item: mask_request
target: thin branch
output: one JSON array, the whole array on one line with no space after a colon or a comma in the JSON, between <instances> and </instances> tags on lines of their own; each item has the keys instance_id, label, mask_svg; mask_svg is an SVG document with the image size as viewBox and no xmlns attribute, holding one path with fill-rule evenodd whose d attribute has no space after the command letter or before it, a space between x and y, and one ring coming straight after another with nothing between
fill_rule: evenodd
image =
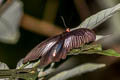
<instances>
[{"instance_id":1,"label":"thin branch","mask_svg":"<svg viewBox=\"0 0 120 80\"><path fill-rule=\"evenodd\" d=\"M27 79L32 78L33 79L37 78L38 73L36 68L29 68L25 69L16 69L4 70L0 70L0 78L11 78L15 79L18 78Z\"/></svg>"}]
</instances>

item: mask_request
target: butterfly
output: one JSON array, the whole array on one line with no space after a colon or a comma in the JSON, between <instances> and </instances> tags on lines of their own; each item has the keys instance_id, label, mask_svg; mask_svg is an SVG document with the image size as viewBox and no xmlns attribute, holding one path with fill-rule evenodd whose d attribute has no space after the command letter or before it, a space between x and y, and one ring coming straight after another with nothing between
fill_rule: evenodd
<instances>
[{"instance_id":1,"label":"butterfly","mask_svg":"<svg viewBox=\"0 0 120 80\"><path fill-rule=\"evenodd\" d=\"M66 31L61 34L51 37L37 45L36 47L32 49L24 59L23 62L24 64L28 62L34 61L40 59L40 66L50 64L52 62L57 62L61 60L59 59L65 59L67 54L71 49L75 48L79 48L80 46L93 41L96 39L96 35L95 35L94 31L86 28L82 28L71 31L70 30L69 28L66 28Z\"/></svg>"}]
</instances>

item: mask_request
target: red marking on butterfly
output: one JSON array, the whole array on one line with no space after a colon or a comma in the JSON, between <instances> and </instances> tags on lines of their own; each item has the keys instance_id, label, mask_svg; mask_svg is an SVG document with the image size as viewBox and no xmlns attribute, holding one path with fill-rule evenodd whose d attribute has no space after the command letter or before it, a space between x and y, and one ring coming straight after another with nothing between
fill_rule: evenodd
<instances>
[{"instance_id":1,"label":"red marking on butterfly","mask_svg":"<svg viewBox=\"0 0 120 80\"><path fill-rule=\"evenodd\" d=\"M78 48L83 44L88 43L95 40L96 38L96 37L95 33L91 30L84 28L77 29L73 31L70 31L70 30L68 27L65 32L59 35L49 38L48 39L44 41L39 44L29 52L29 53L24 59L24 63L25 63L39 59L40 59L40 64L41 66L44 65L50 64L52 62L57 62L61 59L65 59L66 58L66 54L72 49L74 48Z\"/></svg>"},{"instance_id":2,"label":"red marking on butterfly","mask_svg":"<svg viewBox=\"0 0 120 80\"><path fill-rule=\"evenodd\" d=\"M70 28L68 28L67 27L66 32L70 32Z\"/></svg>"},{"instance_id":3,"label":"red marking on butterfly","mask_svg":"<svg viewBox=\"0 0 120 80\"><path fill-rule=\"evenodd\" d=\"M53 57L57 56L56 55L56 53L53 53Z\"/></svg>"}]
</instances>

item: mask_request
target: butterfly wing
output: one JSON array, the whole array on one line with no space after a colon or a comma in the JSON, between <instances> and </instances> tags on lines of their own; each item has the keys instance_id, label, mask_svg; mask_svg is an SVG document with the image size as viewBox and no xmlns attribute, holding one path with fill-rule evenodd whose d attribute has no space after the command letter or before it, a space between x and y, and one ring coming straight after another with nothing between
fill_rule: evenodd
<instances>
[{"instance_id":1,"label":"butterfly wing","mask_svg":"<svg viewBox=\"0 0 120 80\"><path fill-rule=\"evenodd\" d=\"M52 62L57 62L61 60L59 59L65 59L67 54L71 49L80 47L82 44L88 43L95 40L96 37L95 36L94 32L92 30L84 29L79 29L74 31L63 33L61 38L60 38L59 42L56 43L46 55L41 58L41 62L40 65L50 64L48 63ZM55 56L52 55L55 53Z\"/></svg>"},{"instance_id":2,"label":"butterfly wing","mask_svg":"<svg viewBox=\"0 0 120 80\"><path fill-rule=\"evenodd\" d=\"M61 59L65 59L66 57L66 53L68 53L71 49L80 47L81 45L95 40L95 35L93 31L88 29L78 29L70 32L66 32L62 34L48 39L44 41L34 48L24 59L24 63L31 61L36 60L39 58L40 58L40 65L44 65L48 64L52 62L56 62L60 60Z\"/></svg>"},{"instance_id":3,"label":"butterfly wing","mask_svg":"<svg viewBox=\"0 0 120 80\"><path fill-rule=\"evenodd\" d=\"M61 35L49 38L36 46L36 47L32 49L24 59L23 63L25 63L36 60L41 57L47 54L55 44L59 41L60 37L60 36Z\"/></svg>"},{"instance_id":4,"label":"butterfly wing","mask_svg":"<svg viewBox=\"0 0 120 80\"><path fill-rule=\"evenodd\" d=\"M61 58L64 59L66 58L66 53L68 53L71 49L80 47L82 44L88 43L95 40L96 39L96 35L95 34L92 30L86 29L82 28L84 29L78 29L65 34L66 38L65 38L63 47L61 51L61 53L63 53Z\"/></svg>"},{"instance_id":5,"label":"butterfly wing","mask_svg":"<svg viewBox=\"0 0 120 80\"><path fill-rule=\"evenodd\" d=\"M61 53L60 53L63 46L63 44L64 40L60 39L59 42L58 42L50 49L51 50L46 53L48 54L45 54L45 55L41 57L40 62L40 67L42 65L46 65L52 62L58 62L61 58L61 56L59 56L63 54Z\"/></svg>"}]
</instances>

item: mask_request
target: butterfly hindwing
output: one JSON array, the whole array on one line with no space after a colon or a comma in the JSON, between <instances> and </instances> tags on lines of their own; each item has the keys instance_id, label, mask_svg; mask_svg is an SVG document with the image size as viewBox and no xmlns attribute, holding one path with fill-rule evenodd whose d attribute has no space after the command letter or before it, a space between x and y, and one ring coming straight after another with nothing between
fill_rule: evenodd
<instances>
[{"instance_id":1,"label":"butterfly hindwing","mask_svg":"<svg viewBox=\"0 0 120 80\"><path fill-rule=\"evenodd\" d=\"M64 51L62 52L66 51L69 52L71 49L80 47L82 44L88 43L95 40L96 37L95 36L94 32L92 30L84 29L80 29L72 31L68 33L67 32L65 36L66 36L64 43L64 47L63 45Z\"/></svg>"}]
</instances>

